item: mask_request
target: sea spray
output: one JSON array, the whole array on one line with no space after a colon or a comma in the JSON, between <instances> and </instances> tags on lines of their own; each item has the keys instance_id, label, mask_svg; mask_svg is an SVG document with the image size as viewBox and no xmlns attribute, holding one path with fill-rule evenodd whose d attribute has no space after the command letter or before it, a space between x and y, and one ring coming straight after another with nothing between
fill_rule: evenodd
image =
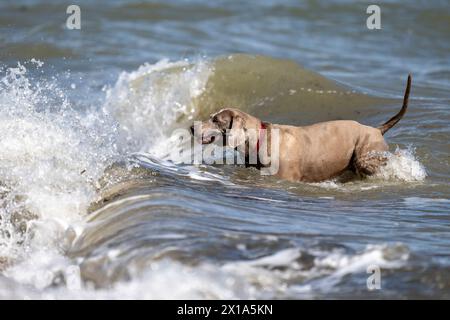
<instances>
[{"instance_id":1,"label":"sea spray","mask_svg":"<svg viewBox=\"0 0 450 320\"><path fill-rule=\"evenodd\" d=\"M400 149L398 146L394 152L395 153L387 153L388 160L385 166L381 167L381 170L376 174L374 178L378 179L387 180L393 180L409 182L422 181L426 178L427 174L424 166L420 163L415 154L415 149L411 146L409 146L405 149Z\"/></svg>"},{"instance_id":2,"label":"sea spray","mask_svg":"<svg viewBox=\"0 0 450 320\"><path fill-rule=\"evenodd\" d=\"M16 67L5 69L0 81L0 170L0 183L2 187L0 199L0 256L7 257L8 261L20 262L34 255L39 255L40 250L58 251L58 243L65 228L72 223L81 220L88 206L96 197L97 180L103 175L103 170L117 159L116 143L117 129L114 120L101 111L84 113L75 109L58 84L55 77L49 80L37 75L43 62L33 61L24 65L20 64ZM34 270L39 269L39 265L34 264Z\"/></svg>"},{"instance_id":3,"label":"sea spray","mask_svg":"<svg viewBox=\"0 0 450 320\"><path fill-rule=\"evenodd\" d=\"M169 138L180 120L193 121L197 111L193 102L203 91L210 75L213 71L212 66L205 60L201 60L196 63L191 63L187 61L170 62L165 59L153 64L144 64L135 71L131 72L122 72L114 86L107 89L104 109L116 119L120 126L119 146L122 151L129 152L151 152L160 156L168 152Z\"/></svg>"}]
</instances>

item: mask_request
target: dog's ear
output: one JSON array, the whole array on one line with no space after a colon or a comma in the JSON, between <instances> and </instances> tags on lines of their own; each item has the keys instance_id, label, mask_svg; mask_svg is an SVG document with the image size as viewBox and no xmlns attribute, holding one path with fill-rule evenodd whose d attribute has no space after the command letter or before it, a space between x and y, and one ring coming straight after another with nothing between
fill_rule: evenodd
<instances>
[{"instance_id":1,"label":"dog's ear","mask_svg":"<svg viewBox=\"0 0 450 320\"><path fill-rule=\"evenodd\" d=\"M230 147L235 148L245 143L246 138L245 127L245 122L244 118L239 115L235 114L231 117L230 129L228 132L227 137L228 135L227 145Z\"/></svg>"}]
</instances>

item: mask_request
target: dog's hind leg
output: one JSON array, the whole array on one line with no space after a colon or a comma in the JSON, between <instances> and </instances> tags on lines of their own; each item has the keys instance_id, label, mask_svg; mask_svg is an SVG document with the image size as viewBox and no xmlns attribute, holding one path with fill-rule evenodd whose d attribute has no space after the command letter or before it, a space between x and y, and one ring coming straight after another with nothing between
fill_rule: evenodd
<instances>
[{"instance_id":1,"label":"dog's hind leg","mask_svg":"<svg viewBox=\"0 0 450 320\"><path fill-rule=\"evenodd\" d=\"M357 173L364 176L372 175L378 172L380 168L386 164L388 159L383 151L371 151L359 155L355 155L353 162L353 165Z\"/></svg>"}]
</instances>

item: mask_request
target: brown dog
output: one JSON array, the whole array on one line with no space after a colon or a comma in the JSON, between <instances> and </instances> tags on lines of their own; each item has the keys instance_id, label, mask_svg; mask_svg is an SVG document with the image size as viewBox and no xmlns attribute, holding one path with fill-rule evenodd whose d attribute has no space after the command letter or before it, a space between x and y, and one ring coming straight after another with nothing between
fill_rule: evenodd
<instances>
[{"instance_id":1,"label":"brown dog","mask_svg":"<svg viewBox=\"0 0 450 320\"><path fill-rule=\"evenodd\" d=\"M403 116L406 112L411 84L411 76L409 75L403 101L403 105L399 113L378 128L369 127L354 121L348 120L330 121L302 127L272 124L260 120L239 110L229 108L223 109L212 115L208 121L202 122L200 135L202 144L209 144L221 138L225 138L227 146L236 148L245 154L245 163L261 169L272 165L274 161L273 145L276 131L276 139L279 145L276 173L280 178L295 181L318 182L338 176L345 171L349 169L361 175L373 175L387 160L384 154L388 147L383 137L384 133L394 126ZM256 161L250 162L251 154L256 154ZM250 131L257 132L256 137L249 134ZM194 136L194 125L190 129ZM268 150L262 153L260 149Z\"/></svg>"}]
</instances>

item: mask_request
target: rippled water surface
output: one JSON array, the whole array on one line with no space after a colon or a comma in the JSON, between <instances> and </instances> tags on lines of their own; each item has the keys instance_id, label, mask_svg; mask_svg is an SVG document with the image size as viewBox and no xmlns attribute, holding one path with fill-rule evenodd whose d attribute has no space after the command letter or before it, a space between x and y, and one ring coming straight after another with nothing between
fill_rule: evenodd
<instances>
[{"instance_id":1,"label":"rippled water surface","mask_svg":"<svg viewBox=\"0 0 450 320\"><path fill-rule=\"evenodd\" d=\"M81 1L81 30L68 30L65 26L67 2L49 1L8 1L0 3L0 240L0 299L42 298L158 298L450 298L450 146L450 42L450 6L447 1L381 1L382 30L366 29L366 1L98 1ZM225 106L234 106L270 122L300 125L335 119L353 119L376 127L398 112L408 72L414 75L410 106L404 119L386 135L392 152L387 165L378 175L369 179L340 179L313 184L288 182L260 175L256 170L237 166L176 164L171 159L180 146L171 133ZM367 290L368 267L381 269L381 290Z\"/></svg>"}]
</instances>

